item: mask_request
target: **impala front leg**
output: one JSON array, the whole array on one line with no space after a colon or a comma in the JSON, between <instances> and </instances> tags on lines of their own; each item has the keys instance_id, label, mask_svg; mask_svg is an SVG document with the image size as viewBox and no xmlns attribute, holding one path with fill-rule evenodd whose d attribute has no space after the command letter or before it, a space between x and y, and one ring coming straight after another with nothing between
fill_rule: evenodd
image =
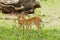
<instances>
[{"instance_id":1,"label":"impala front leg","mask_svg":"<svg viewBox=\"0 0 60 40\"><path fill-rule=\"evenodd\" d=\"M22 25L19 24L19 28L21 32L23 29Z\"/></svg>"}]
</instances>

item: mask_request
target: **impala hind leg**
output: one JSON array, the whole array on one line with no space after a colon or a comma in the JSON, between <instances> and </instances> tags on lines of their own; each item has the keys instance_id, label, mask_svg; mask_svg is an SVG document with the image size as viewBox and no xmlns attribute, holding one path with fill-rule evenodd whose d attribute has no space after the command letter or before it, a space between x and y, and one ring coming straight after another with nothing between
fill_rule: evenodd
<instances>
[{"instance_id":1,"label":"impala hind leg","mask_svg":"<svg viewBox=\"0 0 60 40\"><path fill-rule=\"evenodd\" d=\"M37 28L38 32L40 32L40 28L39 24L35 24Z\"/></svg>"},{"instance_id":2,"label":"impala hind leg","mask_svg":"<svg viewBox=\"0 0 60 40\"><path fill-rule=\"evenodd\" d=\"M38 36L38 40L40 40L40 29L39 22L34 24L36 25L38 31L37 36Z\"/></svg>"}]
</instances>

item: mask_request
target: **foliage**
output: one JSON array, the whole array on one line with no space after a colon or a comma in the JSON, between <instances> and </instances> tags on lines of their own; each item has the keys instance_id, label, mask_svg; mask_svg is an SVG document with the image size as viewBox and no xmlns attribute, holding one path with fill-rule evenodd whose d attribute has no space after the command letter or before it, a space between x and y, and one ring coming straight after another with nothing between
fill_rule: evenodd
<instances>
[{"instance_id":1,"label":"foliage","mask_svg":"<svg viewBox=\"0 0 60 40\"><path fill-rule=\"evenodd\" d=\"M45 25L43 26L41 26L40 32L39 37L40 35L39 39L42 40L60 40L60 23L60 19L55 20L57 19L56 18L60 17L60 0L40 0L41 8L35 10L35 14L40 15L44 15L42 14L47 15L52 15L51 20L49 16L42 16L42 20L43 18L45 22L45 20L49 22L50 23L45 23ZM0 40L38 40L37 32L38 33L36 30L33 30L31 31L32 30L28 31L24 30L24 34L23 36L23 31L20 31L20 30L17 23L15 21L11 20L10 21L8 20L2 19L4 20L0 20ZM53 24L56 22L58 21L59 23L56 23L55 26ZM0 17L3 17L1 13ZM30 34L31 32L31 35L28 36L28 34ZM52 24L50 24L51 22ZM54 15L55 15L55 16L54 17ZM54 26L51 26L52 25ZM33 26L32 25L32 27L33 27Z\"/></svg>"}]
</instances>

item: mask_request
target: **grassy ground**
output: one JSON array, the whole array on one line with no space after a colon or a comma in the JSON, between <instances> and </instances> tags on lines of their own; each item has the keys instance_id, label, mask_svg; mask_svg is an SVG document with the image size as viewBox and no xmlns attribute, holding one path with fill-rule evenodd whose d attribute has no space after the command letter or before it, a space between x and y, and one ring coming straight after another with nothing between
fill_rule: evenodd
<instances>
[{"instance_id":1,"label":"grassy ground","mask_svg":"<svg viewBox=\"0 0 60 40\"><path fill-rule=\"evenodd\" d=\"M0 40L60 40L60 17L59 19L60 15L60 7L59 3L60 5L60 0L47 0L46 2L43 0L40 1L41 7L40 9L36 9L35 12L35 14L40 15L45 15L47 16L42 16L42 18L43 22L47 22L43 24L45 25L42 25L41 27L39 36L38 38L38 34L37 30L33 30L32 28L32 32L31 30L29 31L24 30L24 33L22 30L21 32L16 21L14 20L9 20L1 19L0 22ZM0 17L4 17L3 18L5 17L1 15L3 14L0 13ZM33 25L31 26L33 27ZM35 29L35 28L34 27L34 29Z\"/></svg>"}]
</instances>

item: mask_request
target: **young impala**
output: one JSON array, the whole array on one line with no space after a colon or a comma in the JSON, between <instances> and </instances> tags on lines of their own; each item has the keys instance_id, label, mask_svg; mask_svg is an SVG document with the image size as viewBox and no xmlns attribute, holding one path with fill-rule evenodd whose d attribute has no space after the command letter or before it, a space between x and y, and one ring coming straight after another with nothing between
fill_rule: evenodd
<instances>
[{"instance_id":1,"label":"young impala","mask_svg":"<svg viewBox=\"0 0 60 40\"><path fill-rule=\"evenodd\" d=\"M23 29L23 26L26 22L26 20L23 15L18 14L17 16L18 18L18 23L21 30Z\"/></svg>"},{"instance_id":2,"label":"young impala","mask_svg":"<svg viewBox=\"0 0 60 40\"><path fill-rule=\"evenodd\" d=\"M37 17L34 17L26 19L25 16L27 15L24 14L22 15L18 15L18 24L22 26L20 26L21 29L23 25L27 25L26 26L27 31L30 27L31 29L31 24L37 25L36 26L39 32L40 30L40 26L38 25L40 25L42 21L41 18Z\"/></svg>"}]
</instances>

